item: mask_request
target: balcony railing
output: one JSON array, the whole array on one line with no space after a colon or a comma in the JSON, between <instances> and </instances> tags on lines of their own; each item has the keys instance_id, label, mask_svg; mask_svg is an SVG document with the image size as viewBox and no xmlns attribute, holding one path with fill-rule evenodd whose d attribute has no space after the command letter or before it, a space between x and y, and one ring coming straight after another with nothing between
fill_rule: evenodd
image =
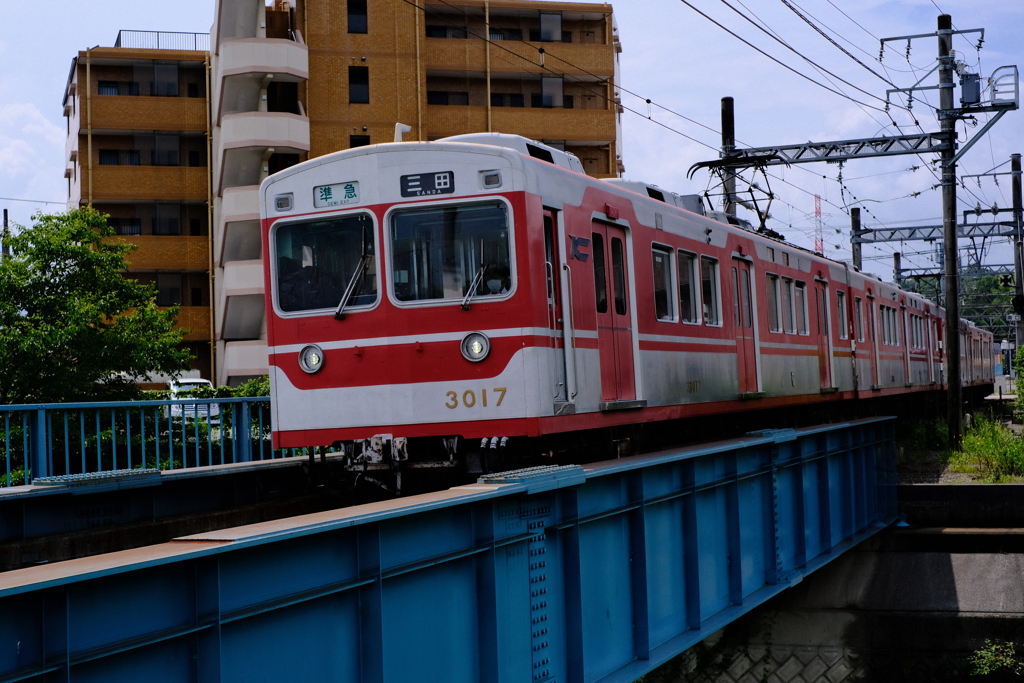
<instances>
[{"instance_id":1,"label":"balcony railing","mask_svg":"<svg viewBox=\"0 0 1024 683\"><path fill-rule=\"evenodd\" d=\"M161 32L156 31L120 30L114 47L144 49L184 50L199 51L210 51L210 38L208 33Z\"/></svg>"}]
</instances>

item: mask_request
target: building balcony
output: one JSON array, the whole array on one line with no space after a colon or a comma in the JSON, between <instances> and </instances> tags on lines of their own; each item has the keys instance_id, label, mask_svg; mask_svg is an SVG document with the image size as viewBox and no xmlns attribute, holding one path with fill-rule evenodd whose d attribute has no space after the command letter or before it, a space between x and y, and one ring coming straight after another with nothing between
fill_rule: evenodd
<instances>
[{"instance_id":1,"label":"building balcony","mask_svg":"<svg viewBox=\"0 0 1024 683\"><path fill-rule=\"evenodd\" d=\"M127 96L105 95L92 97L92 125L94 130L199 131L206 131L207 121L206 102L205 98Z\"/></svg>"},{"instance_id":2,"label":"building balcony","mask_svg":"<svg viewBox=\"0 0 1024 683\"><path fill-rule=\"evenodd\" d=\"M227 263L220 271L219 284L217 293L216 322L218 337L225 340L246 340L259 339L262 335L264 316L264 279L262 261L238 261Z\"/></svg>"},{"instance_id":3,"label":"building balcony","mask_svg":"<svg viewBox=\"0 0 1024 683\"><path fill-rule=\"evenodd\" d=\"M188 331L184 338L185 341L209 341L211 337L210 307L206 306L180 306L175 325L177 329L184 329Z\"/></svg>"},{"instance_id":4,"label":"building balcony","mask_svg":"<svg viewBox=\"0 0 1024 683\"><path fill-rule=\"evenodd\" d=\"M119 235L106 240L111 241L123 240L138 247L126 257L130 270L196 270L205 271L209 269L209 245L208 238L203 236L159 235Z\"/></svg>"},{"instance_id":5,"label":"building balcony","mask_svg":"<svg viewBox=\"0 0 1024 683\"><path fill-rule=\"evenodd\" d=\"M222 78L240 74L259 73L261 78L266 74L279 74L300 80L305 80L309 78L308 47L302 43L285 39L246 38L225 40L220 44L217 77Z\"/></svg>"},{"instance_id":6,"label":"building balcony","mask_svg":"<svg viewBox=\"0 0 1024 683\"><path fill-rule=\"evenodd\" d=\"M581 109L503 108L492 108L492 130L500 132L517 134L534 140L552 140L610 142L616 140L616 116L614 110L606 109Z\"/></svg>"},{"instance_id":7,"label":"building balcony","mask_svg":"<svg viewBox=\"0 0 1024 683\"><path fill-rule=\"evenodd\" d=\"M491 112L491 131L519 135L536 140L558 140L608 143L616 139L616 119L614 110L550 108L552 109L492 107ZM461 106L427 106L424 111L425 132L431 137L440 137L487 130L486 108Z\"/></svg>"},{"instance_id":8,"label":"building balcony","mask_svg":"<svg viewBox=\"0 0 1024 683\"><path fill-rule=\"evenodd\" d=\"M223 115L217 141L217 166L219 170L218 187L223 188L258 185L262 178L261 172L270 154L279 153L299 154L310 150L309 119L302 115L280 112L245 112Z\"/></svg>"},{"instance_id":9,"label":"building balcony","mask_svg":"<svg viewBox=\"0 0 1024 683\"><path fill-rule=\"evenodd\" d=\"M269 373L269 366L266 342L261 340L244 341L228 342L223 345L223 353L222 360L218 366L218 384L236 386L231 377L247 378L252 376L265 375Z\"/></svg>"},{"instance_id":10,"label":"building balcony","mask_svg":"<svg viewBox=\"0 0 1024 683\"><path fill-rule=\"evenodd\" d=\"M221 198L215 199L215 214L217 221L214 232L215 240L215 262L219 265L224 261L247 260L259 259L260 249L260 212L259 185L226 188ZM244 240L245 244L237 244L239 239ZM249 244L255 238L256 244Z\"/></svg>"},{"instance_id":11,"label":"building balcony","mask_svg":"<svg viewBox=\"0 0 1024 683\"><path fill-rule=\"evenodd\" d=\"M423 122L426 135L431 138L438 137L443 137L473 132L487 131L487 113L485 107L456 106L428 106L424 108ZM519 132L508 130L495 129L500 132Z\"/></svg>"},{"instance_id":12,"label":"building balcony","mask_svg":"<svg viewBox=\"0 0 1024 683\"><path fill-rule=\"evenodd\" d=\"M92 171L92 201L119 200L143 200L154 201L167 200L190 201L206 201L208 197L208 171L206 167L165 166L104 166L94 165ZM83 200L88 201L90 193L89 180L91 171L83 165L81 169L81 192Z\"/></svg>"},{"instance_id":13,"label":"building balcony","mask_svg":"<svg viewBox=\"0 0 1024 683\"><path fill-rule=\"evenodd\" d=\"M503 73L512 74L524 74L551 75L552 71L560 74L577 75L590 80L592 74L610 79L614 73L614 50L612 45L564 43L557 42L541 43L525 43L517 41L502 41L499 47L492 47L491 71L493 79ZM424 42L423 59L426 69L444 71L466 71L482 73L486 70L485 42L481 40L465 39L426 38ZM538 48L544 48L546 55L546 69L538 65ZM500 53L501 59L495 59L496 53ZM512 55L518 55L525 58L521 60Z\"/></svg>"}]
</instances>

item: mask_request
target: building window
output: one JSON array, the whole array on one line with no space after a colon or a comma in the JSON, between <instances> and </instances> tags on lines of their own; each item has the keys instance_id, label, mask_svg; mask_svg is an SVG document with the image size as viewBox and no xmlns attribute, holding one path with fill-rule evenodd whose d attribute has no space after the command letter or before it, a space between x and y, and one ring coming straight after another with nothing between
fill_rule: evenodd
<instances>
[{"instance_id":1,"label":"building window","mask_svg":"<svg viewBox=\"0 0 1024 683\"><path fill-rule=\"evenodd\" d=\"M679 251L678 255L679 293L682 321L686 323L699 323L699 318L697 313L696 292L697 277L696 272L696 254Z\"/></svg>"},{"instance_id":2,"label":"building window","mask_svg":"<svg viewBox=\"0 0 1024 683\"><path fill-rule=\"evenodd\" d=\"M176 204L156 204L156 214L154 218L153 231L154 235L180 235L180 206Z\"/></svg>"},{"instance_id":3,"label":"building window","mask_svg":"<svg viewBox=\"0 0 1024 683\"><path fill-rule=\"evenodd\" d=\"M121 235L136 236L141 234L141 220L137 218L110 218L107 223L114 229L116 234Z\"/></svg>"},{"instance_id":4,"label":"building window","mask_svg":"<svg viewBox=\"0 0 1024 683\"><path fill-rule=\"evenodd\" d=\"M426 25L426 37L433 38L466 39L468 35L467 27L436 25Z\"/></svg>"},{"instance_id":5,"label":"building window","mask_svg":"<svg viewBox=\"0 0 1024 683\"><path fill-rule=\"evenodd\" d=\"M370 145L371 143L369 135L349 135L349 147L353 148Z\"/></svg>"},{"instance_id":6,"label":"building window","mask_svg":"<svg viewBox=\"0 0 1024 683\"><path fill-rule=\"evenodd\" d=\"M101 81L98 82L98 95L111 96L139 96L139 83L136 81Z\"/></svg>"},{"instance_id":7,"label":"building window","mask_svg":"<svg viewBox=\"0 0 1024 683\"><path fill-rule=\"evenodd\" d=\"M200 218L189 218L189 232L190 236L201 236L202 232L202 226Z\"/></svg>"},{"instance_id":8,"label":"building window","mask_svg":"<svg viewBox=\"0 0 1024 683\"><path fill-rule=\"evenodd\" d=\"M771 332L781 332L781 319L779 301L779 280L778 275L766 274L766 302L768 317L768 327Z\"/></svg>"},{"instance_id":9,"label":"building window","mask_svg":"<svg viewBox=\"0 0 1024 683\"><path fill-rule=\"evenodd\" d=\"M361 34L368 34L367 4L366 0L348 0L347 5L348 27L348 33Z\"/></svg>"},{"instance_id":10,"label":"building window","mask_svg":"<svg viewBox=\"0 0 1024 683\"><path fill-rule=\"evenodd\" d=\"M522 41L523 37L523 33L521 29L511 28L497 28L491 27L489 31L489 36L491 41Z\"/></svg>"},{"instance_id":11,"label":"building window","mask_svg":"<svg viewBox=\"0 0 1024 683\"><path fill-rule=\"evenodd\" d=\"M563 108L568 109L574 109L574 97L570 95L564 95L563 98Z\"/></svg>"},{"instance_id":12,"label":"building window","mask_svg":"<svg viewBox=\"0 0 1024 683\"><path fill-rule=\"evenodd\" d=\"M797 333L803 335L809 334L807 312L806 284L802 282L797 282L795 286L795 299L794 304L796 316L797 329Z\"/></svg>"},{"instance_id":13,"label":"building window","mask_svg":"<svg viewBox=\"0 0 1024 683\"><path fill-rule=\"evenodd\" d=\"M491 93L491 107L516 107L520 108L524 107L525 102L524 97L521 93Z\"/></svg>"},{"instance_id":14,"label":"building window","mask_svg":"<svg viewBox=\"0 0 1024 683\"><path fill-rule=\"evenodd\" d=\"M154 135L154 147L151 153L151 165L158 166L179 166L179 155L180 139L178 135L160 134Z\"/></svg>"},{"instance_id":15,"label":"building window","mask_svg":"<svg viewBox=\"0 0 1024 683\"><path fill-rule=\"evenodd\" d=\"M846 294L840 291L836 293L837 297L837 327L839 334L839 338L844 340L848 338L846 307Z\"/></svg>"},{"instance_id":16,"label":"building window","mask_svg":"<svg viewBox=\"0 0 1024 683\"><path fill-rule=\"evenodd\" d=\"M717 276L718 266L718 260L707 257L701 257L700 261L701 269L701 281L703 318L705 325L717 325L721 323L719 312L720 308Z\"/></svg>"},{"instance_id":17,"label":"building window","mask_svg":"<svg viewBox=\"0 0 1024 683\"><path fill-rule=\"evenodd\" d=\"M199 83L187 83L187 96L190 98L199 98Z\"/></svg>"},{"instance_id":18,"label":"building window","mask_svg":"<svg viewBox=\"0 0 1024 683\"><path fill-rule=\"evenodd\" d=\"M654 297L656 318L660 321L675 322L675 307L673 298L675 289L673 281L672 264L672 250L667 248L654 247L652 251L652 259L654 283Z\"/></svg>"},{"instance_id":19,"label":"building window","mask_svg":"<svg viewBox=\"0 0 1024 683\"><path fill-rule=\"evenodd\" d=\"M176 64L158 64L154 65L154 80L151 84L151 96L175 97L179 97L179 76L178 65Z\"/></svg>"},{"instance_id":20,"label":"building window","mask_svg":"<svg viewBox=\"0 0 1024 683\"><path fill-rule=\"evenodd\" d=\"M140 165L140 155L138 150L107 150L101 149L99 152L99 165L123 165L136 166Z\"/></svg>"},{"instance_id":21,"label":"building window","mask_svg":"<svg viewBox=\"0 0 1024 683\"><path fill-rule=\"evenodd\" d=\"M188 152L188 163L190 167L199 167L204 165L202 158L202 153L198 151L192 150Z\"/></svg>"},{"instance_id":22,"label":"building window","mask_svg":"<svg viewBox=\"0 0 1024 683\"><path fill-rule=\"evenodd\" d=\"M362 66L349 66L349 99L350 103L369 103L369 86L368 67Z\"/></svg>"},{"instance_id":23,"label":"building window","mask_svg":"<svg viewBox=\"0 0 1024 683\"><path fill-rule=\"evenodd\" d=\"M427 105L455 106L468 106L469 102L469 92L427 91Z\"/></svg>"},{"instance_id":24,"label":"building window","mask_svg":"<svg viewBox=\"0 0 1024 683\"><path fill-rule=\"evenodd\" d=\"M157 305L161 307L165 307L181 305L182 301L182 277L180 273L174 274L157 274Z\"/></svg>"}]
</instances>

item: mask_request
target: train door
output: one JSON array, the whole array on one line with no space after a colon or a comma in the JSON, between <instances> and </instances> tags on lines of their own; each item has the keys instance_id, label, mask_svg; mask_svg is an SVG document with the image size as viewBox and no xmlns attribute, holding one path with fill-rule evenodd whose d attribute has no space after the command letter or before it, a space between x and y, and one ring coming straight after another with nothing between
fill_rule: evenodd
<instances>
[{"instance_id":1,"label":"train door","mask_svg":"<svg viewBox=\"0 0 1024 683\"><path fill-rule=\"evenodd\" d=\"M552 395L556 404L568 401L566 377L566 343L563 332L563 311L561 297L560 257L557 247L555 216L553 212L545 210L543 219L545 246L545 273L547 297L547 321L552 354L554 358Z\"/></svg>"},{"instance_id":2,"label":"train door","mask_svg":"<svg viewBox=\"0 0 1024 683\"><path fill-rule=\"evenodd\" d=\"M816 279L814 284L816 312L816 341L818 349L820 384L821 389L829 389L833 388L831 366L831 346L829 334L829 309L827 291L827 283Z\"/></svg>"},{"instance_id":3,"label":"train door","mask_svg":"<svg viewBox=\"0 0 1024 683\"><path fill-rule=\"evenodd\" d=\"M604 402L635 400L636 396L633 359L633 337L631 308L631 298L629 294L628 260L625 231L618 227L593 221L592 246L593 253L602 398Z\"/></svg>"},{"instance_id":4,"label":"train door","mask_svg":"<svg viewBox=\"0 0 1024 683\"><path fill-rule=\"evenodd\" d=\"M741 394L758 392L757 379L757 364L754 333L754 327L756 323L751 293L751 282L750 263L740 259L733 259L732 264L734 323L735 328L739 383L739 390Z\"/></svg>"}]
</instances>

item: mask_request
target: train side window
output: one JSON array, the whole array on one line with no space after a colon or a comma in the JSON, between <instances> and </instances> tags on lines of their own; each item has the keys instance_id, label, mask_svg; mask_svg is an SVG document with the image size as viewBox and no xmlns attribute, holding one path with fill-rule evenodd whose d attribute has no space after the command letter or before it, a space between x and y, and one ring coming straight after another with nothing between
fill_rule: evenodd
<instances>
[{"instance_id":1,"label":"train side window","mask_svg":"<svg viewBox=\"0 0 1024 683\"><path fill-rule=\"evenodd\" d=\"M797 282L795 286L795 308L797 327L797 333L803 335L809 335L808 322L806 284L802 282Z\"/></svg>"},{"instance_id":2,"label":"train side window","mask_svg":"<svg viewBox=\"0 0 1024 683\"><path fill-rule=\"evenodd\" d=\"M361 213L326 219L279 225L274 232L276 259L277 303L282 312L292 312L336 308L341 301L348 285L355 276L354 289L347 304L352 307L373 305L377 299L376 261L373 257L375 250L375 231L369 214ZM361 267L361 274L356 277L356 270Z\"/></svg>"},{"instance_id":3,"label":"train side window","mask_svg":"<svg viewBox=\"0 0 1024 683\"><path fill-rule=\"evenodd\" d=\"M794 283L792 279L788 278L783 278L781 282L781 297L783 324L784 331L789 334L793 334L796 332L794 306Z\"/></svg>"},{"instance_id":4,"label":"train side window","mask_svg":"<svg viewBox=\"0 0 1024 683\"><path fill-rule=\"evenodd\" d=\"M838 313L836 326L839 333L839 338L844 340L848 338L848 334L846 308L846 297L845 292L837 291L837 311Z\"/></svg>"},{"instance_id":5,"label":"train side window","mask_svg":"<svg viewBox=\"0 0 1024 683\"><path fill-rule=\"evenodd\" d=\"M652 260L654 283L654 297L656 318L660 321L671 322L676 321L674 295L675 288L673 280L672 263L672 249L655 246L652 250Z\"/></svg>"},{"instance_id":6,"label":"train side window","mask_svg":"<svg viewBox=\"0 0 1024 683\"><path fill-rule=\"evenodd\" d=\"M720 325L720 303L718 287L718 263L717 259L702 256L700 260L703 319L706 325Z\"/></svg>"},{"instance_id":7,"label":"train side window","mask_svg":"<svg viewBox=\"0 0 1024 683\"><path fill-rule=\"evenodd\" d=\"M696 269L696 255L686 252L678 251L679 295L681 311L681 318L684 323L700 323L696 298L696 284L697 280Z\"/></svg>"},{"instance_id":8,"label":"train side window","mask_svg":"<svg viewBox=\"0 0 1024 683\"><path fill-rule=\"evenodd\" d=\"M741 293L743 320L743 326L748 329L752 327L752 311L749 270L743 268L740 273L741 285Z\"/></svg>"},{"instance_id":9,"label":"train side window","mask_svg":"<svg viewBox=\"0 0 1024 683\"><path fill-rule=\"evenodd\" d=\"M739 290L738 272L736 267L732 267L731 271L732 273L733 289L732 287L733 297L734 326L739 328L741 324L740 317Z\"/></svg>"},{"instance_id":10,"label":"train side window","mask_svg":"<svg viewBox=\"0 0 1024 683\"><path fill-rule=\"evenodd\" d=\"M504 203L492 202L415 209L395 212L391 219L391 257L394 293L397 300L404 302L435 300L462 300L468 295L475 297L500 297L512 292L513 286L508 210Z\"/></svg>"},{"instance_id":11,"label":"train side window","mask_svg":"<svg viewBox=\"0 0 1024 683\"><path fill-rule=\"evenodd\" d=\"M611 241L612 247L612 272L614 293L615 309L616 314L621 315L625 315L627 311L625 283L624 252L624 248L622 240L616 237L612 237Z\"/></svg>"},{"instance_id":12,"label":"train side window","mask_svg":"<svg viewBox=\"0 0 1024 683\"><path fill-rule=\"evenodd\" d=\"M766 274L766 302L768 317L768 327L771 332L781 332L781 319L779 307L779 276L772 274Z\"/></svg>"},{"instance_id":13,"label":"train side window","mask_svg":"<svg viewBox=\"0 0 1024 683\"><path fill-rule=\"evenodd\" d=\"M606 313L608 309L607 302L607 287L605 271L605 253L603 241L603 235L596 233L592 233L592 237L594 264L596 307L597 313Z\"/></svg>"},{"instance_id":14,"label":"train side window","mask_svg":"<svg viewBox=\"0 0 1024 683\"><path fill-rule=\"evenodd\" d=\"M864 324L862 299L859 297L855 297L855 311L854 311L856 323L856 333L858 342L864 342Z\"/></svg>"}]
</instances>

